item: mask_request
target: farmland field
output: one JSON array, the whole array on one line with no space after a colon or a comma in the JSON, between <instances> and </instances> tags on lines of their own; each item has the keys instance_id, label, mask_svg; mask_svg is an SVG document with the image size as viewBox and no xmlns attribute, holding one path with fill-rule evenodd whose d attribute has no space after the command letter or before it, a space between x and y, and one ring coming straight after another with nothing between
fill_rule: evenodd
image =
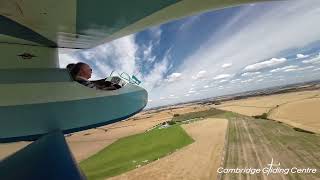
<instances>
[{"instance_id":1,"label":"farmland field","mask_svg":"<svg viewBox=\"0 0 320 180\"><path fill-rule=\"evenodd\" d=\"M293 179L320 179L320 136L316 134L295 131L292 127L285 124L274 121L261 119L256 119L249 117L237 115L229 119L228 144L226 150L225 164L224 168L230 169L235 168L258 168L263 169L273 160L275 165L276 164L280 163L280 166L273 166L274 170L278 167L283 169L288 168L290 169L295 167L300 168L313 168L317 169L317 173L304 173L300 174L296 173L276 173L267 175L266 173L248 174L244 173L240 174L232 173L227 173L222 175L222 179L228 180L231 179Z\"/></svg>"},{"instance_id":2,"label":"farmland field","mask_svg":"<svg viewBox=\"0 0 320 180\"><path fill-rule=\"evenodd\" d=\"M184 131L180 126L174 126L164 129L155 129L151 131L123 138L119 140L112 144L93 156L81 162L80 166L85 173L89 179L104 179L104 178L116 175L143 165L151 161L153 161L166 155L180 148L193 142L193 141Z\"/></svg>"},{"instance_id":3,"label":"farmland field","mask_svg":"<svg viewBox=\"0 0 320 180\"><path fill-rule=\"evenodd\" d=\"M208 180L216 179L217 175L216 169L221 165L221 159L225 142L225 136L228 122L226 119L208 118L188 124L181 125L185 130L195 141L191 144L163 158L141 167L118 176L110 178L113 180L121 180L125 179L136 180L175 180L179 179L188 180L195 180L199 179Z\"/></svg>"},{"instance_id":4,"label":"farmland field","mask_svg":"<svg viewBox=\"0 0 320 180\"><path fill-rule=\"evenodd\" d=\"M253 97L246 99L225 102L220 105L213 107L223 110L230 111L249 116L254 116L261 115L266 112L268 118L280 121L291 125L300 128L308 130L314 132L320 133L320 114L319 110L320 104L320 90L313 90L311 91L305 91L288 93L265 96Z\"/></svg>"}]
</instances>

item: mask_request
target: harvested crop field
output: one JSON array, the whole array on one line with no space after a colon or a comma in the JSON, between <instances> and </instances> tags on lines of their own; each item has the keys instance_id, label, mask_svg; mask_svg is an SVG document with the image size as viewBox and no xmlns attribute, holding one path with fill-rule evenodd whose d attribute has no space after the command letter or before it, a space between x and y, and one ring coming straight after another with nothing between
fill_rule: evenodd
<instances>
[{"instance_id":1,"label":"harvested crop field","mask_svg":"<svg viewBox=\"0 0 320 180\"><path fill-rule=\"evenodd\" d=\"M109 178L113 180L120 179L158 179L172 180L181 179L191 180L198 179L216 179L217 175L216 171L220 164L225 141L225 137L228 121L225 119L217 119L212 118L203 120L188 124L182 126L186 131L195 141L193 144L189 145L174 153L144 166L116 177Z\"/></svg>"},{"instance_id":2,"label":"harvested crop field","mask_svg":"<svg viewBox=\"0 0 320 180\"><path fill-rule=\"evenodd\" d=\"M320 136L316 134L312 134L308 133L295 131L292 127L275 121L259 119L255 119L243 116L235 116L229 120L228 143L224 169L241 168L239 169L250 168L261 169L262 172L254 174L244 173L229 173L223 174L222 179L272 179L276 180L281 179L303 179L307 180L312 179L320 179ZM316 173L287 173L279 171L273 171L274 173L267 174L267 168L264 174L262 170L269 165L273 159L273 164L272 169L290 169L295 167L300 168L308 168L317 169Z\"/></svg>"},{"instance_id":3,"label":"harvested crop field","mask_svg":"<svg viewBox=\"0 0 320 180\"><path fill-rule=\"evenodd\" d=\"M287 123L294 126L298 127L315 132L316 132L320 133L320 98L316 98L312 99L307 99L286 104L283 105L276 108L270 113L269 118ZM308 124L307 126L302 122L306 122L306 120Z\"/></svg>"},{"instance_id":4,"label":"harvested crop field","mask_svg":"<svg viewBox=\"0 0 320 180\"><path fill-rule=\"evenodd\" d=\"M305 91L289 93L266 96L253 97L246 99L233 101L229 101L222 104L214 107L223 110L230 111L249 116L256 116L267 112L268 118L269 118L284 122L296 127L306 129L315 132L320 132L320 112L316 110L318 106L319 109L320 99L320 90L314 90L312 91Z\"/></svg>"},{"instance_id":5,"label":"harvested crop field","mask_svg":"<svg viewBox=\"0 0 320 180\"><path fill-rule=\"evenodd\" d=\"M9 155L14 153L20 149L21 149L31 143L29 142L18 142L16 143L5 143L1 144L0 142L0 160L3 159Z\"/></svg>"}]
</instances>

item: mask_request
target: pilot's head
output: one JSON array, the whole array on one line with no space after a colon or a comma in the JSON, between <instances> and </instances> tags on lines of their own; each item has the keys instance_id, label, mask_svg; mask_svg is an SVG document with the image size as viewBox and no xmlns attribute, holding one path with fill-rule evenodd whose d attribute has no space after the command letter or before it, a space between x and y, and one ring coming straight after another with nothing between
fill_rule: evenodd
<instances>
[{"instance_id":1,"label":"pilot's head","mask_svg":"<svg viewBox=\"0 0 320 180\"><path fill-rule=\"evenodd\" d=\"M68 69L70 73L72 69L75 65L75 63L71 63L67 65L66 67L67 71Z\"/></svg>"},{"instance_id":2,"label":"pilot's head","mask_svg":"<svg viewBox=\"0 0 320 180\"><path fill-rule=\"evenodd\" d=\"M75 64L73 68L72 69L71 75L72 74L74 78L79 77L79 76L86 79L90 79L91 78L92 70L89 65L85 63L80 62L76 64Z\"/></svg>"}]
</instances>

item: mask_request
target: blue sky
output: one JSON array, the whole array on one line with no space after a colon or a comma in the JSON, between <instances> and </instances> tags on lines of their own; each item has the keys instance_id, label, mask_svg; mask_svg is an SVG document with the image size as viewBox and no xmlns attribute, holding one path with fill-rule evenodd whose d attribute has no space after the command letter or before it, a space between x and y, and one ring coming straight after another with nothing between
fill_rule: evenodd
<instances>
[{"instance_id":1,"label":"blue sky","mask_svg":"<svg viewBox=\"0 0 320 180\"><path fill-rule=\"evenodd\" d=\"M135 75L143 82L142 86L148 90L149 94L148 107L152 107L194 100L274 86L320 79L320 26L318 22L320 18L320 1L316 0L293 0L287 1L252 4L204 13L174 21L133 34L99 46L91 49L80 51L61 52L59 55L61 67L65 67L67 63L82 61L91 65L94 72L92 79L104 78L113 70Z\"/></svg>"}]
</instances>

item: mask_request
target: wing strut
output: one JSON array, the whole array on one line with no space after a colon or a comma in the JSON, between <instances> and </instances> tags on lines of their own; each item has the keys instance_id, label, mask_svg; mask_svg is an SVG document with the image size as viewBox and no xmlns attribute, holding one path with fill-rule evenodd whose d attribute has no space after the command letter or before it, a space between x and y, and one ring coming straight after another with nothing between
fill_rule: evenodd
<instances>
[{"instance_id":1,"label":"wing strut","mask_svg":"<svg viewBox=\"0 0 320 180\"><path fill-rule=\"evenodd\" d=\"M72 154L61 131L55 131L45 135L31 144L10 156L0 162L0 179L6 179L15 180L26 179L41 180L45 179L48 180L59 180L63 179L74 180L81 180L86 179L85 175L81 171L72 155Z\"/></svg>"}]
</instances>

